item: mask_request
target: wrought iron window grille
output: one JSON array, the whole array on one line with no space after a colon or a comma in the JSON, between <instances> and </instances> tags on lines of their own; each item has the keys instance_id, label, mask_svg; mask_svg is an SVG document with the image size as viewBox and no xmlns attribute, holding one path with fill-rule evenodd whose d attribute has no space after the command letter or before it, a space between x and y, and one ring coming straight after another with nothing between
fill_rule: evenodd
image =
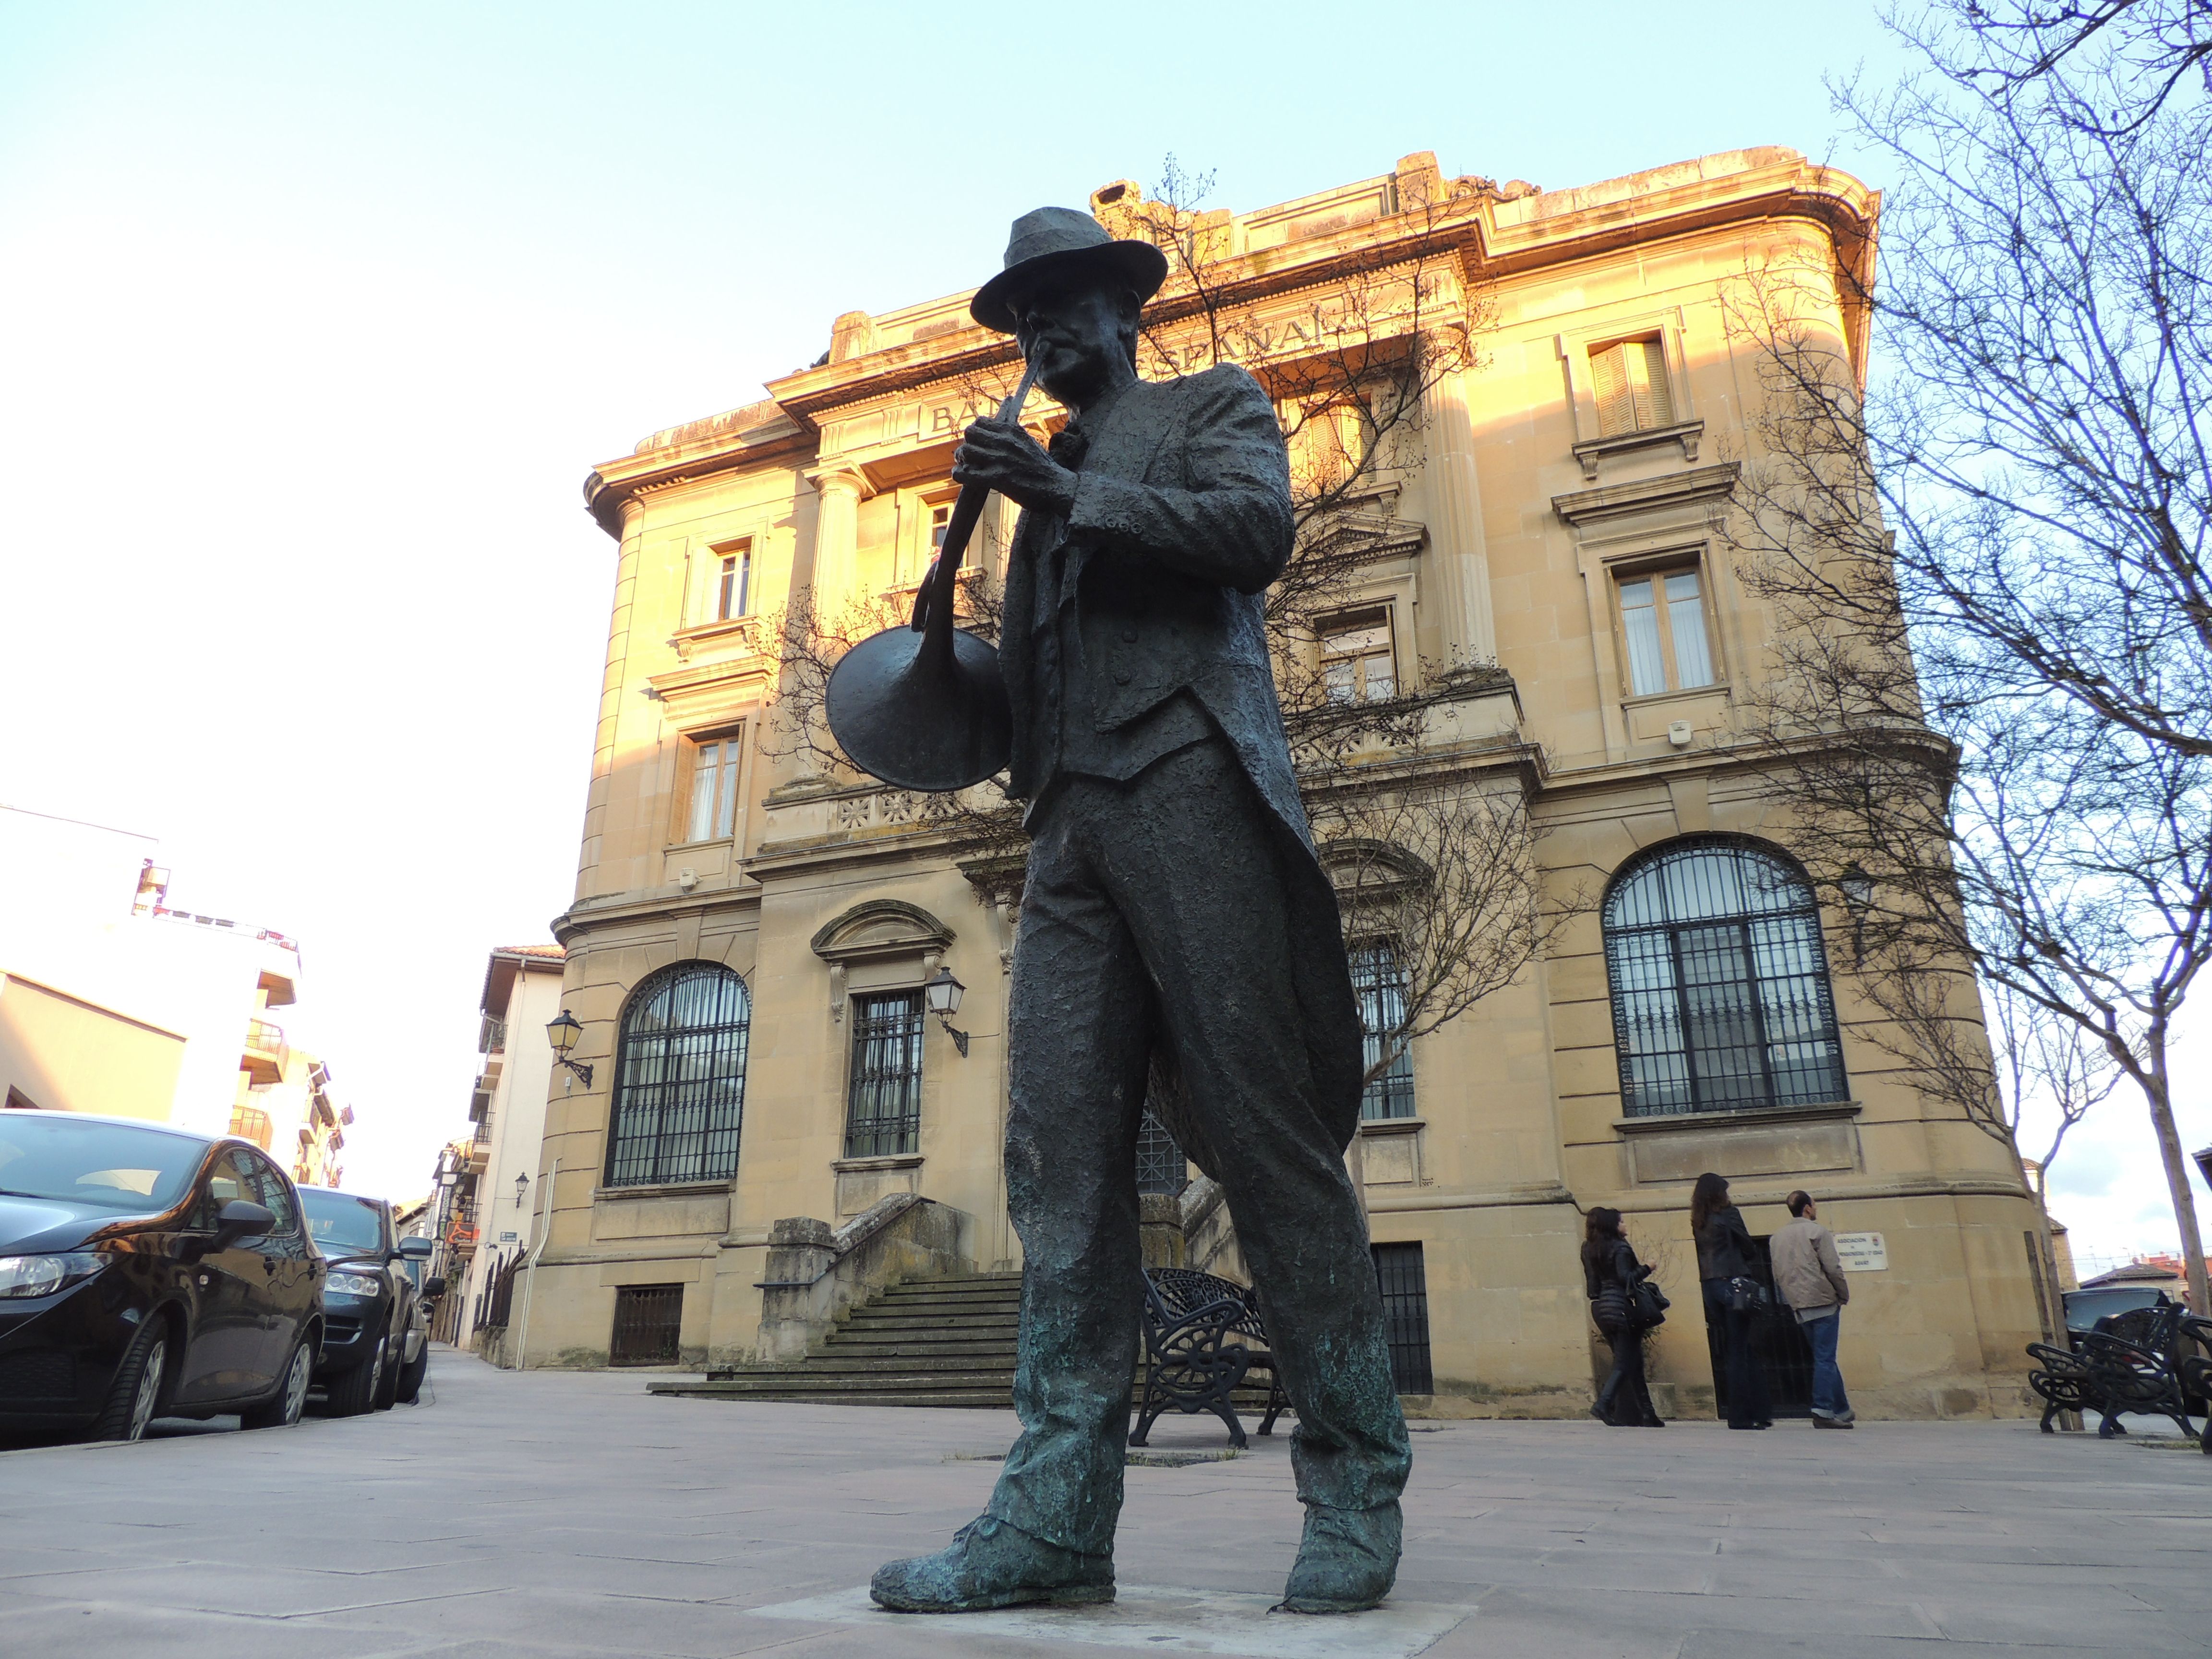
<instances>
[{"instance_id":1,"label":"wrought iron window grille","mask_svg":"<svg viewBox=\"0 0 2212 1659\"><path fill-rule=\"evenodd\" d=\"M1617 878L1603 905L1601 918L1624 1110L1631 1117L1823 1104L1844 1100L1848 1091L1817 903L1811 886L1781 855L1749 842L1715 837L1672 844L1632 864Z\"/></svg>"},{"instance_id":2,"label":"wrought iron window grille","mask_svg":"<svg viewBox=\"0 0 2212 1659\"><path fill-rule=\"evenodd\" d=\"M689 963L666 969L644 981L624 1017L617 1053L606 1181L609 1187L668 1184L728 1179L737 1170L749 1038L750 995L738 974L713 963Z\"/></svg>"},{"instance_id":3,"label":"wrought iron window grille","mask_svg":"<svg viewBox=\"0 0 2212 1659\"><path fill-rule=\"evenodd\" d=\"M918 1151L925 1022L923 994L919 991L853 996L853 1041L845 1157L858 1158L910 1154Z\"/></svg>"}]
</instances>

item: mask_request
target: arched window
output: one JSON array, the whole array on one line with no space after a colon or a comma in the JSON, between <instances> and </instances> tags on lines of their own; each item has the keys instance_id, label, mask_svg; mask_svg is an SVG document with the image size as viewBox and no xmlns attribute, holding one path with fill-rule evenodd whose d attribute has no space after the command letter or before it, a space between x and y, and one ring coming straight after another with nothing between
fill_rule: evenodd
<instances>
[{"instance_id":1,"label":"arched window","mask_svg":"<svg viewBox=\"0 0 2212 1659\"><path fill-rule=\"evenodd\" d=\"M617 1059L606 1181L610 1187L727 1179L738 1164L750 1013L750 995L740 976L723 967L693 961L662 969L641 983L624 1014Z\"/></svg>"},{"instance_id":2,"label":"arched window","mask_svg":"<svg viewBox=\"0 0 2212 1659\"><path fill-rule=\"evenodd\" d=\"M1624 1108L1629 1116L1744 1109L1842 1101L1847 1091L1814 895L1796 867L1778 853L1746 842L1715 837L1671 843L1632 862L1619 874L1603 902L1602 922Z\"/></svg>"}]
</instances>

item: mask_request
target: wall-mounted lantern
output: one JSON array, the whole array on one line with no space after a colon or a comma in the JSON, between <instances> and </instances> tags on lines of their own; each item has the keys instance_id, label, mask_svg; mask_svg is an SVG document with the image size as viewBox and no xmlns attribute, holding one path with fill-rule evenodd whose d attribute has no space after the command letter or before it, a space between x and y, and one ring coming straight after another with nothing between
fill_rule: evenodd
<instances>
[{"instance_id":1,"label":"wall-mounted lantern","mask_svg":"<svg viewBox=\"0 0 2212 1659\"><path fill-rule=\"evenodd\" d=\"M567 1068L589 1087L592 1079L592 1068L590 1064L574 1061L570 1056L582 1033L582 1026L568 1010L563 1009L547 1026L547 1034L556 1055L556 1063Z\"/></svg>"},{"instance_id":2,"label":"wall-mounted lantern","mask_svg":"<svg viewBox=\"0 0 2212 1659\"><path fill-rule=\"evenodd\" d=\"M964 1058L969 1053L969 1034L952 1027L950 1018L958 1011L965 988L947 967L940 967L937 974L925 983L924 988L928 1007L953 1041L959 1054Z\"/></svg>"}]
</instances>

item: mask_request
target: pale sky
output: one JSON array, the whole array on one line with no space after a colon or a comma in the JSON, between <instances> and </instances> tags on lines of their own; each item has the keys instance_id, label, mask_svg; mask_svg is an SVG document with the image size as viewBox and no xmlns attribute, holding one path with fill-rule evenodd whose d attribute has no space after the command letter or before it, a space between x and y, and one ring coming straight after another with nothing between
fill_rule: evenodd
<instances>
[{"instance_id":1,"label":"pale sky","mask_svg":"<svg viewBox=\"0 0 2212 1659\"><path fill-rule=\"evenodd\" d=\"M285 1026L329 1060L359 1116L347 1148L348 1185L404 1197L422 1190L437 1144L463 1128L486 951L538 940L571 896L616 550L580 509L583 475L651 430L738 405L825 348L832 317L960 291L994 270L1012 216L1125 176L1151 185L1168 154L1217 179L1213 204L1246 210L1386 171L1404 153L1434 149L1444 168L1564 188L1737 146L1783 143L1883 180L1836 138L1821 76L1896 62L1863 3L1806 11L1720 0L1675 15L1640 4L1115 5L991 9L890 5L94 3L0 0L0 801L158 836L181 905L283 929L303 943L303 997ZM2139 1107L2120 1101L2059 1160L2057 1207L2087 1254L2171 1247L2171 1220ZM2201 1063L2185 1091L2189 1146L2212 1139Z\"/></svg>"}]
</instances>

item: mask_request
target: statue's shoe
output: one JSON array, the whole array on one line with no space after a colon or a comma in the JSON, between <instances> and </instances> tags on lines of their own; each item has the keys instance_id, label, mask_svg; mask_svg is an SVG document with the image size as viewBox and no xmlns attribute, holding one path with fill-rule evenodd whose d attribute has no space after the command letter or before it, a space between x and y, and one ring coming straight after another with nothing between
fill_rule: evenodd
<instances>
[{"instance_id":1,"label":"statue's shoe","mask_svg":"<svg viewBox=\"0 0 2212 1659\"><path fill-rule=\"evenodd\" d=\"M1107 1602L1115 1598L1111 1555L1079 1553L1039 1539L994 1516L985 1516L960 1530L949 1547L934 1554L893 1561L877 1571L871 1585L872 1599L888 1610L915 1613L960 1613L1039 1602L1064 1605Z\"/></svg>"},{"instance_id":2,"label":"statue's shoe","mask_svg":"<svg viewBox=\"0 0 2212 1659\"><path fill-rule=\"evenodd\" d=\"M1354 1613L1377 1606L1393 1586L1402 1546L1402 1515L1395 1501L1370 1510L1347 1510L1309 1504L1301 1547L1278 1610L1303 1613Z\"/></svg>"}]
</instances>

